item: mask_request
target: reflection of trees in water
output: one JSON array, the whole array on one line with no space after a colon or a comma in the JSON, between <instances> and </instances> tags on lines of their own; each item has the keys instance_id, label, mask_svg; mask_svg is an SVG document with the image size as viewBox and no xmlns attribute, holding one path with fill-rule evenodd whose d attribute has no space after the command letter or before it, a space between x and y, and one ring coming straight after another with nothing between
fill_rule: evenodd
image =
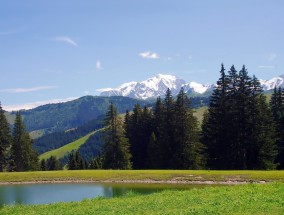
<instances>
[{"instance_id":1,"label":"reflection of trees in water","mask_svg":"<svg viewBox=\"0 0 284 215\"><path fill-rule=\"evenodd\" d=\"M103 196L107 197L108 198L121 196L125 194L126 192L130 190L130 189L125 188L123 187L119 188L119 187L108 186L104 186L103 189Z\"/></svg>"},{"instance_id":2,"label":"reflection of trees in water","mask_svg":"<svg viewBox=\"0 0 284 215\"><path fill-rule=\"evenodd\" d=\"M113 185L108 185L110 186L105 185L104 187L103 185L103 196L107 197L108 198L117 197L125 195L128 192L132 192L140 194L150 194L156 192L158 192L165 189L158 189L154 187L150 188L142 187L129 186Z\"/></svg>"},{"instance_id":3,"label":"reflection of trees in water","mask_svg":"<svg viewBox=\"0 0 284 215\"><path fill-rule=\"evenodd\" d=\"M14 200L15 204L21 204L25 202L25 201L28 197L27 193L25 192L27 192L25 188L21 186L17 187L13 190L15 190L14 195Z\"/></svg>"},{"instance_id":4,"label":"reflection of trees in water","mask_svg":"<svg viewBox=\"0 0 284 215\"><path fill-rule=\"evenodd\" d=\"M27 198L26 191L25 193L25 188L21 186L10 186L4 185L6 186L0 187L0 207L4 205L5 204L23 204Z\"/></svg>"}]
</instances>

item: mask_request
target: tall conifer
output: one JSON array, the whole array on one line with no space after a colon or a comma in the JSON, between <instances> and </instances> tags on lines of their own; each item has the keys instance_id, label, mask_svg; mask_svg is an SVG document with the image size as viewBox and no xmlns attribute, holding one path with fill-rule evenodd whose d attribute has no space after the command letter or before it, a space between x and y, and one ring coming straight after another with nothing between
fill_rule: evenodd
<instances>
[{"instance_id":1,"label":"tall conifer","mask_svg":"<svg viewBox=\"0 0 284 215\"><path fill-rule=\"evenodd\" d=\"M5 116L5 115L0 102L0 172L2 172L6 169L8 162L8 151L11 145L11 137L10 132L9 125Z\"/></svg>"},{"instance_id":2,"label":"tall conifer","mask_svg":"<svg viewBox=\"0 0 284 215\"><path fill-rule=\"evenodd\" d=\"M13 134L13 138L11 150L11 170L16 171L26 171L37 170L39 167L38 159L38 155L36 151L32 148L32 141L26 129L22 120L20 112L17 112L14 127Z\"/></svg>"},{"instance_id":3,"label":"tall conifer","mask_svg":"<svg viewBox=\"0 0 284 215\"><path fill-rule=\"evenodd\" d=\"M125 136L123 125L121 120L118 116L116 107L111 102L111 104L106 115L105 122L104 140L103 155L103 167L106 169L131 169L131 155L129 151L129 145L128 140Z\"/></svg>"}]
</instances>

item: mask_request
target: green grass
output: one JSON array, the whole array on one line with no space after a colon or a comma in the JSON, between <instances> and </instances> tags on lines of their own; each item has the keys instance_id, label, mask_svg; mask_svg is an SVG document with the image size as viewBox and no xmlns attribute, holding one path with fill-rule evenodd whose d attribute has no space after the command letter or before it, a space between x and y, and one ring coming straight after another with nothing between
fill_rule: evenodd
<instances>
[{"instance_id":1,"label":"green grass","mask_svg":"<svg viewBox=\"0 0 284 215\"><path fill-rule=\"evenodd\" d=\"M284 184L280 183L273 183L264 185L254 184L241 185L236 186L212 187L182 191L165 191L148 195L139 195L130 193L122 197L109 199L100 197L95 199L80 201L82 202L59 203L48 205L35 205L25 206L21 205L13 206L5 206L0 211L1 214L23 214L27 215L32 214L116 214L274 214L284 214Z\"/></svg>"},{"instance_id":2,"label":"green grass","mask_svg":"<svg viewBox=\"0 0 284 215\"><path fill-rule=\"evenodd\" d=\"M231 181L229 180L245 181L249 182L254 181L273 181L284 182L284 171L218 171L196 170L84 170L68 171L49 171L27 172L6 172L0 173L0 182L14 182L37 181L60 181L77 180L100 181L108 180L112 181L131 180L148 180L161 181L168 180L187 181L191 182L198 181Z\"/></svg>"},{"instance_id":3,"label":"green grass","mask_svg":"<svg viewBox=\"0 0 284 215\"><path fill-rule=\"evenodd\" d=\"M94 134L100 130L96 130L75 141L65 145L57 149L50 151L47 152L39 156L40 160L45 159L47 159L52 156L56 156L57 159L64 157L65 155L73 150L76 150L87 141L90 136Z\"/></svg>"},{"instance_id":4,"label":"green grass","mask_svg":"<svg viewBox=\"0 0 284 215\"><path fill-rule=\"evenodd\" d=\"M38 138L44 135L45 133L45 129L39 129L41 130L36 130L29 133L31 138L34 139Z\"/></svg>"},{"instance_id":5,"label":"green grass","mask_svg":"<svg viewBox=\"0 0 284 215\"><path fill-rule=\"evenodd\" d=\"M203 117L204 112L209 109L208 108L207 106L203 106L205 107L201 107L197 109L194 109L194 111L195 111L193 115L197 118L199 125L203 124L202 123Z\"/></svg>"}]
</instances>

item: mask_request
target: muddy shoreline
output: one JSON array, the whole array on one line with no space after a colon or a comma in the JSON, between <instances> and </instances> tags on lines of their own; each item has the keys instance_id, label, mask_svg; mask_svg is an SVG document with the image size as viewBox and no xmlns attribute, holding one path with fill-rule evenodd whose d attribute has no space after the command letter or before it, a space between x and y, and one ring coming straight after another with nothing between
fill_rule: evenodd
<instances>
[{"instance_id":1,"label":"muddy shoreline","mask_svg":"<svg viewBox=\"0 0 284 215\"><path fill-rule=\"evenodd\" d=\"M268 183L265 181L244 181L238 180L218 181L210 181L212 180L199 181L191 180L193 181L181 180L153 180L149 179L145 180L120 180L111 179L107 180L41 180L17 182L18 181L4 182L0 182L0 185L11 185L32 184L54 184L75 183L123 183L150 184L182 184L195 185L193 184L200 185L235 185L253 183L257 183L261 184Z\"/></svg>"}]
</instances>

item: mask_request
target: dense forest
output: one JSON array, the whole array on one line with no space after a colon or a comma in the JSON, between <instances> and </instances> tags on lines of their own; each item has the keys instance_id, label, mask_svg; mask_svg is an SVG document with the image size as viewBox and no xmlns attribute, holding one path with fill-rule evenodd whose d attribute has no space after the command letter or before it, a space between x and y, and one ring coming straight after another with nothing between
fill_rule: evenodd
<instances>
[{"instance_id":1,"label":"dense forest","mask_svg":"<svg viewBox=\"0 0 284 215\"><path fill-rule=\"evenodd\" d=\"M173 97L169 88L164 99L158 98L152 107L136 104L132 110L126 111L124 119L120 116L115 104L111 102L107 110L106 116L97 121L93 121L72 131L64 132L64 138L57 141L56 137L63 137L57 133L51 134L36 141L35 148L42 152L46 146L50 144L50 149L59 147L95 129L105 128L90 139L76 151L70 153L60 162L53 156L47 160L38 161L38 156L32 147L32 142L21 118L21 113L17 113L12 135L2 107L0 113L0 171L54 170L63 168L62 162L71 170L91 168L92 169L241 169L283 169L284 165L284 94L281 88L275 89L269 103L268 103L256 76L250 77L244 65L238 72L233 65L227 72L222 64L219 79L213 92L209 99L208 108L204 115L201 127L193 114L193 99L188 97L182 88L177 96Z\"/></svg>"},{"instance_id":2,"label":"dense forest","mask_svg":"<svg viewBox=\"0 0 284 215\"><path fill-rule=\"evenodd\" d=\"M38 155L36 151L32 147L32 141L26 129L21 116L20 112L17 112L12 134L11 135L10 128L2 108L0 104L0 171L28 171L39 170L39 164Z\"/></svg>"},{"instance_id":3,"label":"dense forest","mask_svg":"<svg viewBox=\"0 0 284 215\"><path fill-rule=\"evenodd\" d=\"M113 166L109 165L108 155L117 153L116 147L125 154L124 159L128 157L133 169L199 169L203 168L210 169L268 169L283 168L284 108L284 97L281 89L275 90L269 106L263 93L259 81L255 76L250 77L244 65L238 72L233 65L227 73L222 65L219 79L211 97L208 110L204 115L201 131L199 128L189 100L182 89L175 100L168 89L164 100L158 98L154 109L141 108L139 104L135 106L132 113L127 112L124 121L124 136L117 138L115 144L111 141L106 141L103 153L103 162L108 163L104 167L121 168L115 165L117 160L113 161ZM128 165L122 167L126 169L130 168L128 162L122 161ZM121 126L117 126L117 130L121 131Z\"/></svg>"}]
</instances>

